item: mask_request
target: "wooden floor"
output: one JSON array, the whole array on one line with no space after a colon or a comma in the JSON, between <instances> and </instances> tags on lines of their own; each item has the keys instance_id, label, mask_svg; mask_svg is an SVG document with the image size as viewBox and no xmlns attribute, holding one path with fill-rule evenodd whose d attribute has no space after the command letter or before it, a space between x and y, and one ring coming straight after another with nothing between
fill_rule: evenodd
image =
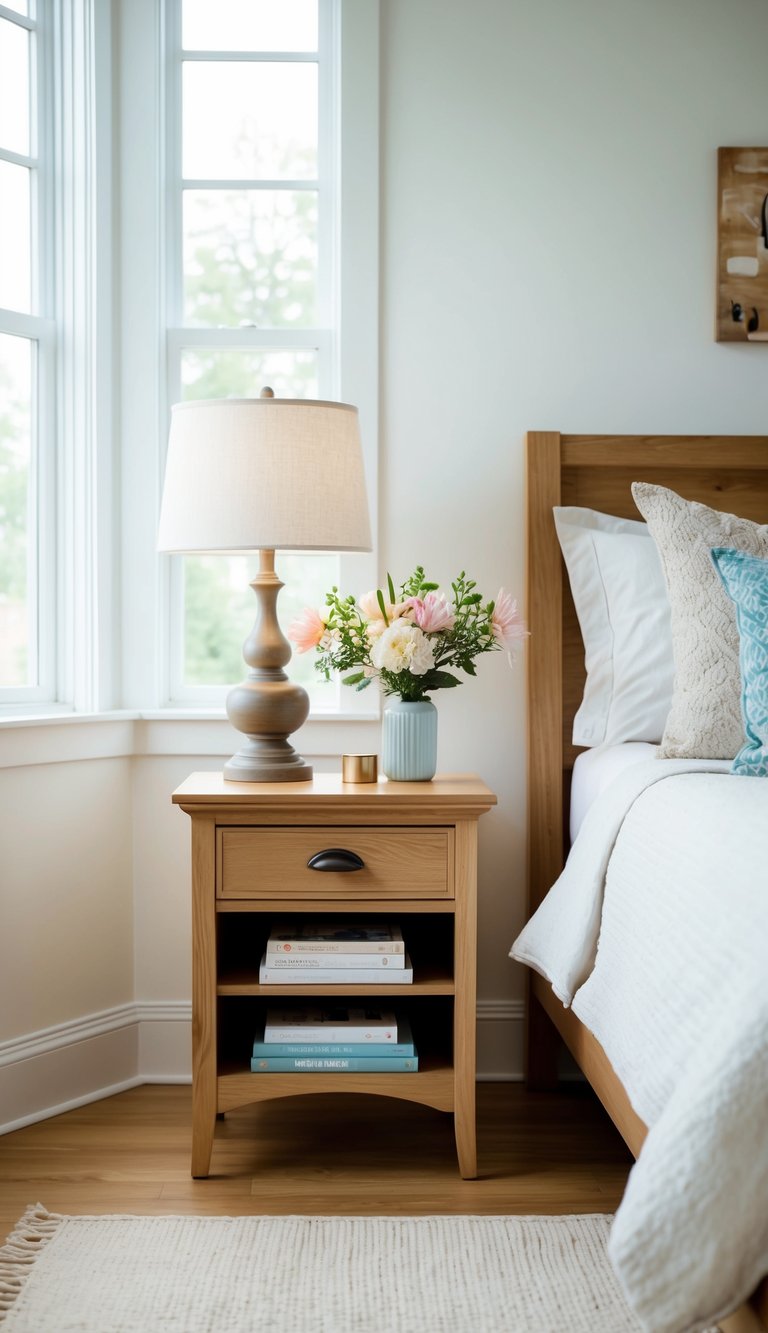
<instances>
[{"instance_id":1,"label":"wooden floor","mask_svg":"<svg viewBox=\"0 0 768 1333\"><path fill-rule=\"evenodd\" d=\"M217 1125L210 1178L192 1181L189 1174L191 1099L189 1087L145 1086L0 1137L0 1238L5 1236L28 1203L42 1202L49 1210L66 1213L201 1214L477 1214L611 1212L617 1208L631 1163L630 1154L589 1088L568 1084L555 1094L529 1094L520 1084L499 1083L478 1085L479 1180L463 1182L458 1175L451 1117L425 1107L382 1098L335 1095L296 1097L230 1112Z\"/></svg>"}]
</instances>

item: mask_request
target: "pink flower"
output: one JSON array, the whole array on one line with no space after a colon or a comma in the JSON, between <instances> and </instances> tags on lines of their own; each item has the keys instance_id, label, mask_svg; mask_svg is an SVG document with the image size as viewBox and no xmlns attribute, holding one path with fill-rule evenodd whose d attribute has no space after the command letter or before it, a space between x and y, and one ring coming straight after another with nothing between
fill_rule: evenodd
<instances>
[{"instance_id":1,"label":"pink flower","mask_svg":"<svg viewBox=\"0 0 768 1333\"><path fill-rule=\"evenodd\" d=\"M527 636L528 632L524 622L517 608L517 602L506 589L501 588L497 596L492 617L492 628L494 636L504 648L511 649L516 641Z\"/></svg>"},{"instance_id":2,"label":"pink flower","mask_svg":"<svg viewBox=\"0 0 768 1333\"><path fill-rule=\"evenodd\" d=\"M415 597L409 599L415 622L425 633L433 633L452 628L455 622L455 617L447 600L443 593L431 591L426 594L423 600Z\"/></svg>"},{"instance_id":3,"label":"pink flower","mask_svg":"<svg viewBox=\"0 0 768 1333\"><path fill-rule=\"evenodd\" d=\"M358 600L358 605L365 619L369 622L368 629L369 637L374 638L379 637L392 622L402 617L410 621L412 617L411 606L412 599L397 603L392 603L385 600L386 622L382 616L377 590L371 590L361 596Z\"/></svg>"},{"instance_id":4,"label":"pink flower","mask_svg":"<svg viewBox=\"0 0 768 1333\"><path fill-rule=\"evenodd\" d=\"M358 600L358 604L361 611L367 620L373 620L381 618L381 612L377 598L377 594L375 590L371 590L361 596Z\"/></svg>"},{"instance_id":5,"label":"pink flower","mask_svg":"<svg viewBox=\"0 0 768 1333\"><path fill-rule=\"evenodd\" d=\"M288 636L294 643L298 652L303 653L317 647L326 631L326 625L316 610L312 608L305 608L293 621L288 629Z\"/></svg>"}]
</instances>

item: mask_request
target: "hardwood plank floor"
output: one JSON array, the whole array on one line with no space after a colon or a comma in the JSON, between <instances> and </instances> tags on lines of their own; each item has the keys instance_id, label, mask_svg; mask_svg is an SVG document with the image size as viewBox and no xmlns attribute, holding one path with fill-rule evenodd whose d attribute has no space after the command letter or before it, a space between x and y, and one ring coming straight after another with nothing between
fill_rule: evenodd
<instances>
[{"instance_id":1,"label":"hardwood plank floor","mask_svg":"<svg viewBox=\"0 0 768 1333\"><path fill-rule=\"evenodd\" d=\"M191 1096L189 1087L144 1086L0 1137L0 1237L4 1237L29 1203L42 1202L49 1210L67 1213L202 1214L497 1214L611 1212L618 1204L633 1159L591 1091L585 1085L565 1085L555 1094L531 1094L517 1083L478 1084L479 1180L462 1182L457 1171L452 1117L422 1106L372 1097L306 1095L237 1110L217 1123L210 1178L196 1181L189 1176Z\"/></svg>"}]
</instances>

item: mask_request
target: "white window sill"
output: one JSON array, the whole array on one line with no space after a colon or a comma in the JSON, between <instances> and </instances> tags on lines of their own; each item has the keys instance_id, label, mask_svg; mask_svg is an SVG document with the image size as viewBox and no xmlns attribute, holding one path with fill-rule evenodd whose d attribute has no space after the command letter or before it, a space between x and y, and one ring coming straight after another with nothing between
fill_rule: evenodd
<instances>
[{"instance_id":1,"label":"white window sill","mask_svg":"<svg viewBox=\"0 0 768 1333\"><path fill-rule=\"evenodd\" d=\"M114 710L91 714L52 712L0 716L0 768L123 757L185 755L227 757L238 747L238 734L227 720L223 709L194 710L188 708L144 711ZM309 757L336 759L346 752L377 752L380 732L379 713L320 715L313 717L290 739L299 751Z\"/></svg>"}]
</instances>

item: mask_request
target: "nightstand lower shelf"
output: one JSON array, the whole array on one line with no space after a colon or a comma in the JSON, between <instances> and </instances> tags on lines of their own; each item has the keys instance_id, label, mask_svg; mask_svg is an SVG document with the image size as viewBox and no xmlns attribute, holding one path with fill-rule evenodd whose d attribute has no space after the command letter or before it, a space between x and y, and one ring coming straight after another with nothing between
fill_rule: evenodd
<instances>
[{"instance_id":1,"label":"nightstand lower shelf","mask_svg":"<svg viewBox=\"0 0 768 1333\"><path fill-rule=\"evenodd\" d=\"M220 1073L217 1079L217 1112L226 1112L254 1102L277 1098L325 1092L346 1093L364 1093L422 1103L447 1112L454 1111L454 1070L449 1064L427 1059L417 1073L278 1073L260 1074L245 1070Z\"/></svg>"}]
</instances>

